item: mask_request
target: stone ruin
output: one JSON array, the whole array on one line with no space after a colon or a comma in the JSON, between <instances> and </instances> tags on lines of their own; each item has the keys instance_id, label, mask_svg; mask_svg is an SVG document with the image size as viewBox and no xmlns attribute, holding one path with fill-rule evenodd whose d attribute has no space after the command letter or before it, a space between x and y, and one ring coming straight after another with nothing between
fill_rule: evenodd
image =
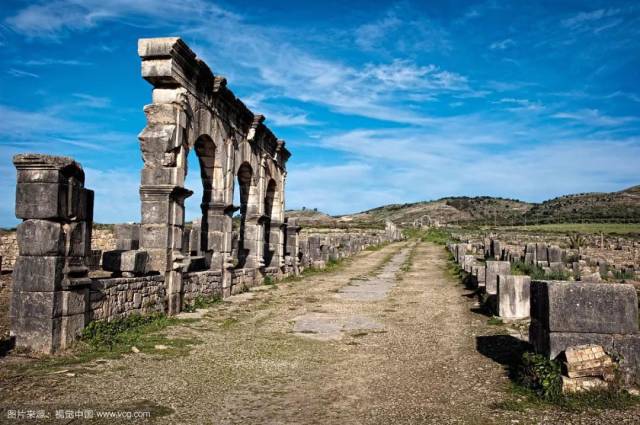
<instances>
[{"instance_id":1,"label":"stone ruin","mask_svg":"<svg viewBox=\"0 0 640 425\"><path fill-rule=\"evenodd\" d=\"M627 386L640 386L640 332L638 324L638 294L633 284L619 282L535 280L528 276L513 274L512 263L536 264L546 272L571 270L576 259L565 250L545 243L527 243L519 247L505 244L496 239L489 239L478 243L449 243L448 248L454 260L464 272L464 281L471 289L475 289L486 307L504 321L529 322L529 342L535 351L554 359L562 360L567 373L563 378L563 391L570 392L606 388L611 380L611 357L618 359L621 383Z\"/></svg>"},{"instance_id":2,"label":"stone ruin","mask_svg":"<svg viewBox=\"0 0 640 425\"><path fill-rule=\"evenodd\" d=\"M338 234L303 234L295 219L287 219L284 214L286 165L291 153L264 123L264 117L253 113L228 89L225 78L216 75L178 38L139 39L138 51L142 61L142 75L153 87L151 103L143 108L148 123L139 136L143 162L140 188L141 220L139 224L115 225L115 249L103 252L92 250L93 192L84 187L84 174L80 165L71 158L34 154L18 155L13 159L17 170L16 216L23 220L16 232L18 255L14 265L10 319L17 346L50 353L67 348L86 325L93 320L111 320L129 315L162 312L173 315L179 313L187 303L200 296L225 297L262 283L266 277L278 279L352 255L371 245L402 238L400 230L389 221L384 231ZM193 192L185 187L188 153L193 150L198 158L203 191L200 221L185 224L184 202ZM240 205L233 205L234 189L239 191ZM236 211L240 214L235 230L233 215ZM101 267L100 273L90 275L89 271Z\"/></svg>"}]
</instances>

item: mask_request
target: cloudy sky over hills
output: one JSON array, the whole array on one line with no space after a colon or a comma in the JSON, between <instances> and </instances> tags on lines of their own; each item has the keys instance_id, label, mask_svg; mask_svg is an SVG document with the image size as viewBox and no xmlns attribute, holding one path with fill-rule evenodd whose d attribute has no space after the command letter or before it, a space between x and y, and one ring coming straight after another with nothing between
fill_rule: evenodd
<instances>
[{"instance_id":1,"label":"cloudy sky over hills","mask_svg":"<svg viewBox=\"0 0 640 425\"><path fill-rule=\"evenodd\" d=\"M267 115L267 123L292 151L287 182L287 208L314 207L333 214L353 212L387 203L425 200L451 195L493 195L538 201L565 193L618 190L640 183L640 7L634 1L464 2L378 2L374 1L274 2L182 0L74 0L32 1L4 0L0 24L0 226L16 225L13 209L15 173L10 159L14 153L31 151L74 156L86 169L88 187L96 190L96 222L139 221L138 183L141 160L136 136L146 123L141 108L150 101L151 86L140 78L137 38L180 35L214 72L226 76L231 89L255 111ZM198 199L188 204L191 217L198 209ZM191 172L188 185L196 190L198 183Z\"/></svg>"}]
</instances>

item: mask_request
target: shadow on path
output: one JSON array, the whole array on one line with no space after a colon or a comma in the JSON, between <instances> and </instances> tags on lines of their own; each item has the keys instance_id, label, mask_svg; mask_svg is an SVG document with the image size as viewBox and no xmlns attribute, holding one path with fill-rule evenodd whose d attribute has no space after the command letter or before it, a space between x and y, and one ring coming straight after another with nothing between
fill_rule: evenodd
<instances>
[{"instance_id":1,"label":"shadow on path","mask_svg":"<svg viewBox=\"0 0 640 425\"><path fill-rule=\"evenodd\" d=\"M527 342L509 335L490 335L486 336L476 336L476 347L477 351L486 357L502 365L508 370L510 378L514 378L515 369L519 363L524 352L531 350L531 345Z\"/></svg>"}]
</instances>

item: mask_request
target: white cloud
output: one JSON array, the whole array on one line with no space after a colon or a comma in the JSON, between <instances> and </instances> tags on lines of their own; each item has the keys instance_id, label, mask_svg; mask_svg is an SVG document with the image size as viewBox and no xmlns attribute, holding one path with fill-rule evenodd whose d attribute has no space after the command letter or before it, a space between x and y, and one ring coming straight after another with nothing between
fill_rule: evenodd
<instances>
[{"instance_id":1,"label":"white cloud","mask_svg":"<svg viewBox=\"0 0 640 425\"><path fill-rule=\"evenodd\" d=\"M494 42L489 46L491 50L504 50L515 45L515 41L510 38L508 38L503 40Z\"/></svg>"},{"instance_id":2,"label":"white cloud","mask_svg":"<svg viewBox=\"0 0 640 425\"><path fill-rule=\"evenodd\" d=\"M80 106L91 108L102 109L109 107L111 103L111 99L104 97L100 97L82 93L74 93L73 96L80 100L76 103Z\"/></svg>"},{"instance_id":3,"label":"white cloud","mask_svg":"<svg viewBox=\"0 0 640 425\"><path fill-rule=\"evenodd\" d=\"M431 51L449 51L451 48L447 31L433 21L422 16L407 3L397 3L385 12L381 18L359 26L355 31L355 43L361 50L379 53L398 52L408 55L422 54Z\"/></svg>"},{"instance_id":4,"label":"white cloud","mask_svg":"<svg viewBox=\"0 0 640 425\"><path fill-rule=\"evenodd\" d=\"M54 0L40 2L32 4L21 10L15 15L6 19L7 24L16 31L33 38L45 38L57 40L66 35L71 31L85 30L94 27L102 22L127 18L131 23L135 18L150 17L158 21L175 22L191 17L190 21L204 16L211 15L221 18L234 17L230 12L203 0L164 0L160 6L155 0L111 0L107 1L97 0ZM149 21L145 19L147 26Z\"/></svg>"},{"instance_id":5,"label":"white cloud","mask_svg":"<svg viewBox=\"0 0 640 425\"><path fill-rule=\"evenodd\" d=\"M37 74L17 69L13 68L11 68L6 72L10 75L20 78L24 77L35 78L39 78L41 77Z\"/></svg>"},{"instance_id":6,"label":"white cloud","mask_svg":"<svg viewBox=\"0 0 640 425\"><path fill-rule=\"evenodd\" d=\"M527 134L527 126L506 121L482 124L479 117L469 117L443 121L431 130L406 128L373 130L369 129L354 130L318 140L320 146L346 153L351 160L342 166L312 167L299 171L291 167L289 183L293 191L286 194L295 206L322 207L331 213L340 214L363 210L387 203L399 203L433 199L454 195L488 195L505 196L532 201L539 201L563 194L590 191L614 191L637 183L640 177L636 158L640 157L640 142L637 138L615 139L604 137L579 138L546 127ZM318 199L317 203L304 202L308 199Z\"/></svg>"},{"instance_id":7,"label":"white cloud","mask_svg":"<svg viewBox=\"0 0 640 425\"><path fill-rule=\"evenodd\" d=\"M563 26L571 28L577 28L586 24L589 24L595 21L599 21L605 18L616 15L621 11L618 9L599 9L594 11L586 12L581 12L570 17L565 19L561 22Z\"/></svg>"},{"instance_id":8,"label":"white cloud","mask_svg":"<svg viewBox=\"0 0 640 425\"><path fill-rule=\"evenodd\" d=\"M612 116L601 113L598 109L583 109L575 112L559 112L552 115L555 118L571 120L576 121L591 126L619 126L640 120L636 117L628 116Z\"/></svg>"},{"instance_id":9,"label":"white cloud","mask_svg":"<svg viewBox=\"0 0 640 425\"><path fill-rule=\"evenodd\" d=\"M49 58L43 58L41 59L33 59L24 61L20 63L26 66L48 66L52 65L73 66L88 66L92 63L76 60Z\"/></svg>"}]
</instances>

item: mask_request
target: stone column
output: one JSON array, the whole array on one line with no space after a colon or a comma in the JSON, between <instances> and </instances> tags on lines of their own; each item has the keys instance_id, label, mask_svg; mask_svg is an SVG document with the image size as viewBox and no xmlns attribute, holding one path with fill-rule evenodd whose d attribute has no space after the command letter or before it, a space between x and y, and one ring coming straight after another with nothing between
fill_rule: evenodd
<instances>
[{"instance_id":1,"label":"stone column","mask_svg":"<svg viewBox=\"0 0 640 425\"><path fill-rule=\"evenodd\" d=\"M87 323L90 281L84 259L90 254L93 213L93 191L84 188L84 173L80 165L70 158L33 154L15 155L13 162L17 170L16 207L16 216L24 221L17 227L17 239L19 254L14 268L12 296L10 310L11 333L16 336L16 345L41 352L50 353L67 348Z\"/></svg>"}]
</instances>

